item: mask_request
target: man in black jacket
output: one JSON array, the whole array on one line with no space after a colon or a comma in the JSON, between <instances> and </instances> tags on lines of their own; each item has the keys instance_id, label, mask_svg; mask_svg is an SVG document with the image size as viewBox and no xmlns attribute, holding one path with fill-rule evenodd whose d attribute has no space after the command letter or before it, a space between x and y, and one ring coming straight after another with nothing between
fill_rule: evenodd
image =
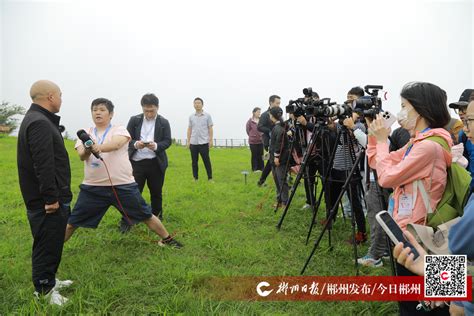
<instances>
[{"instance_id":1,"label":"man in black jacket","mask_svg":"<svg viewBox=\"0 0 474 316\"><path fill-rule=\"evenodd\" d=\"M29 91L33 103L23 119L18 135L17 154L17 162L20 187L27 211L27 215L34 240L32 256L32 276L36 296L47 296L51 304L62 305L68 300L56 291L61 287L70 285L71 281L62 281L56 280L55 276L61 260L66 226L70 211L69 205L72 199L72 194L70 188L71 173L69 159L59 127L60 117L54 114L59 112L62 101L60 88L51 81L42 80L34 83Z\"/></svg>"},{"instance_id":2,"label":"man in black jacket","mask_svg":"<svg viewBox=\"0 0 474 316\"><path fill-rule=\"evenodd\" d=\"M142 193L146 181L150 192L151 199L152 213L162 219L163 210L162 205L162 188L164 183L165 173L168 163L168 159L165 150L171 146L171 132L168 120L158 114L159 104L159 99L153 94L145 94L141 100L141 104L143 113L130 118L127 129L131 136L128 150L133 169L133 175ZM129 228L127 221L123 218L119 229L123 232L127 231Z\"/></svg>"},{"instance_id":3,"label":"man in black jacket","mask_svg":"<svg viewBox=\"0 0 474 316\"><path fill-rule=\"evenodd\" d=\"M273 128L273 124L270 118L269 113L270 109L276 107L280 108L281 99L278 95L273 95L269 97L269 106L268 110L264 112L261 116L257 127L259 131L263 133L262 138L264 145L265 150L268 151L270 142L271 135L270 135ZM261 186L265 183L266 179L271 171L272 165L269 159L266 164L259 180L257 184Z\"/></svg>"},{"instance_id":4,"label":"man in black jacket","mask_svg":"<svg viewBox=\"0 0 474 316\"><path fill-rule=\"evenodd\" d=\"M278 107L272 107L269 111L271 121L274 126L272 131L269 151L270 153L270 161L272 165L272 171L275 183L277 196L276 195L277 203L274 208L284 207L285 209L288 199L289 187L287 181L287 165L289 157L289 143L286 129L285 128L285 124L282 120L283 110Z\"/></svg>"}]
</instances>

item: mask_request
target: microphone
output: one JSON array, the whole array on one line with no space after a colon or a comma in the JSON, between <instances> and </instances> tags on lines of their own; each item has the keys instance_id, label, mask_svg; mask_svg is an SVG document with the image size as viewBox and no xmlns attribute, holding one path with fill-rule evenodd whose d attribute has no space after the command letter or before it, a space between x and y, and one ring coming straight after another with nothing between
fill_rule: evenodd
<instances>
[{"instance_id":1,"label":"microphone","mask_svg":"<svg viewBox=\"0 0 474 316\"><path fill-rule=\"evenodd\" d=\"M92 139L91 139L89 135L85 130L82 129L77 132L77 134L78 138L82 141L85 148L91 148L94 143ZM102 158L98 153L92 152L93 155L98 159L102 160Z\"/></svg>"}]
</instances>

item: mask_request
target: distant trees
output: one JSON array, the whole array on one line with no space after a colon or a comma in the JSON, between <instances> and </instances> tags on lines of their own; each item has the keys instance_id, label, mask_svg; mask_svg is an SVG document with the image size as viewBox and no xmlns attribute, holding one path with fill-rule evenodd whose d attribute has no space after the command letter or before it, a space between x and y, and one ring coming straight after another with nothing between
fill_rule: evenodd
<instances>
[{"instance_id":1,"label":"distant trees","mask_svg":"<svg viewBox=\"0 0 474 316\"><path fill-rule=\"evenodd\" d=\"M0 106L0 134L8 134L18 126L18 118L15 117L15 115L21 115L25 114L26 109L19 105L13 104L12 104L3 100Z\"/></svg>"}]
</instances>

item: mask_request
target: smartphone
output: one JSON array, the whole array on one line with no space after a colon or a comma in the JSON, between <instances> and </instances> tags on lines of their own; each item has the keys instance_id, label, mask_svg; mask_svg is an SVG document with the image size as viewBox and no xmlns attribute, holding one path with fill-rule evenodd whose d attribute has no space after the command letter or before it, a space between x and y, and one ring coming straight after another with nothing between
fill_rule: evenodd
<instances>
[{"instance_id":1,"label":"smartphone","mask_svg":"<svg viewBox=\"0 0 474 316\"><path fill-rule=\"evenodd\" d=\"M142 143L145 145L147 145L151 143L150 141L143 141Z\"/></svg>"},{"instance_id":2,"label":"smartphone","mask_svg":"<svg viewBox=\"0 0 474 316\"><path fill-rule=\"evenodd\" d=\"M381 226L387 234L394 244L399 244L397 243L402 242L405 248L410 246L411 251L414 255L414 259L419 258L419 253L415 248L405 237L401 229L397 223L393 219L390 214L386 211L382 211L376 214L376 220Z\"/></svg>"},{"instance_id":3,"label":"smartphone","mask_svg":"<svg viewBox=\"0 0 474 316\"><path fill-rule=\"evenodd\" d=\"M391 127L397 120L396 116L389 112L390 111L385 111L383 112L382 113L382 117L384 121L384 125L387 129Z\"/></svg>"}]
</instances>

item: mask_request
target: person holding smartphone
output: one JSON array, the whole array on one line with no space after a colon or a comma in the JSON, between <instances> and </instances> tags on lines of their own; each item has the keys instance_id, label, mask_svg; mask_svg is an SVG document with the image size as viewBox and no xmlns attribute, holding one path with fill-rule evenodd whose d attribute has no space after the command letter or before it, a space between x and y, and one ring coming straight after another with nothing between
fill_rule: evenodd
<instances>
[{"instance_id":1,"label":"person holding smartphone","mask_svg":"<svg viewBox=\"0 0 474 316\"><path fill-rule=\"evenodd\" d=\"M128 153L133 169L133 175L139 187L140 192L142 192L146 183L150 192L152 212L155 215L161 220L163 220L163 203L162 190L164 183L166 170L168 166L168 159L166 151L171 145L171 131L169 121L158 113L159 107L159 99L153 94L144 94L141 100L142 113L131 117L127 126L127 129L131 137L128 148ZM123 217L119 228L121 232L126 232L131 228Z\"/></svg>"},{"instance_id":2,"label":"person holding smartphone","mask_svg":"<svg viewBox=\"0 0 474 316\"><path fill-rule=\"evenodd\" d=\"M423 82L413 82L405 85L401 92L401 110L398 114L398 120L405 129L410 133L411 139L407 145L395 152L389 152L388 137L389 131L384 125L383 119L380 115L370 124L367 151L369 166L377 172L379 186L387 188L394 188L393 196L389 202L389 209L398 225L405 230L408 223L425 224L428 210L424 203L418 188L421 182L429 193L430 203L429 207L434 210L441 198L446 186L447 168L452 163L452 157L441 145L433 141L425 140L429 137L434 136L442 137L451 148L453 144L451 136L443 127L449 122L450 118L447 106L447 97L446 92L434 84ZM400 302L400 315L408 315L427 314L416 309L417 302ZM396 265L398 275L412 275L414 274L400 265Z\"/></svg>"}]
</instances>

